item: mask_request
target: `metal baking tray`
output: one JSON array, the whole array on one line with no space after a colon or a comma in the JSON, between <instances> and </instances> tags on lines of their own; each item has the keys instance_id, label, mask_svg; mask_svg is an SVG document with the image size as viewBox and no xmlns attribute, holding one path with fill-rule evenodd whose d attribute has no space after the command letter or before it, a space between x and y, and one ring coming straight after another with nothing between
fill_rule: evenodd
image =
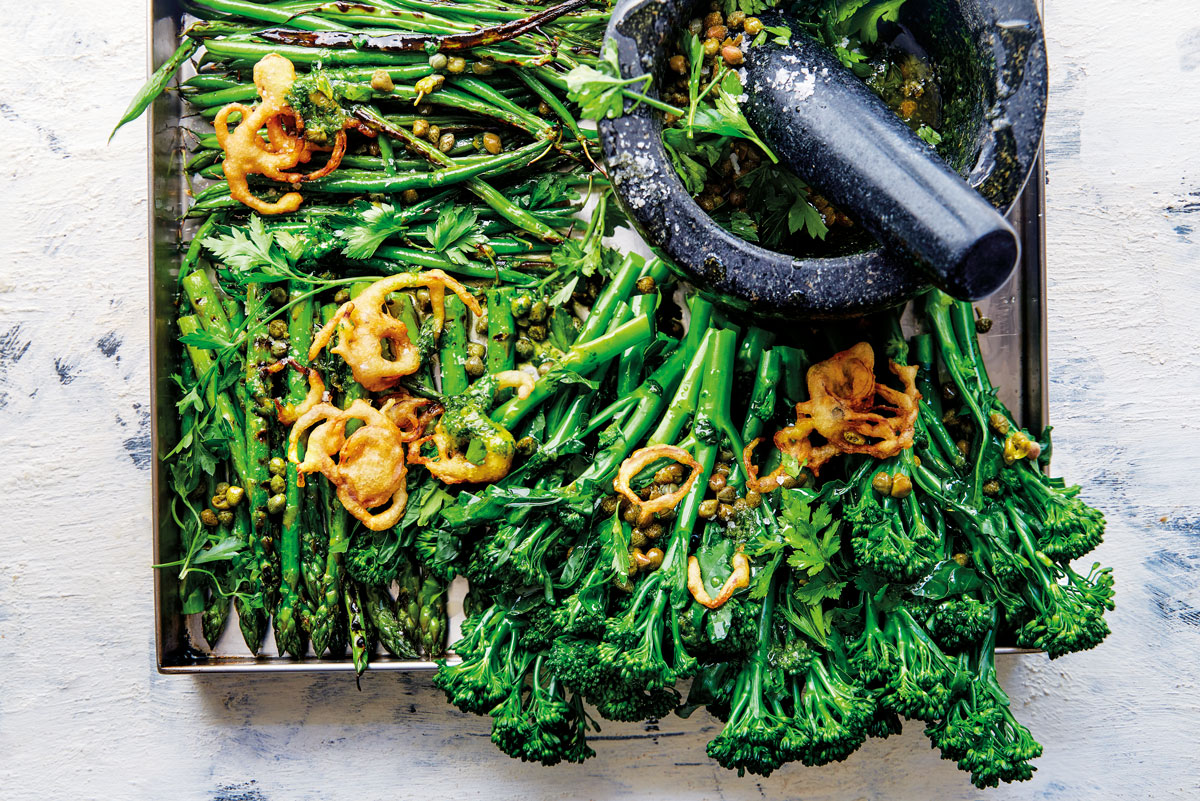
<instances>
[{"instance_id":1,"label":"metal baking tray","mask_svg":"<svg viewBox=\"0 0 1200 801\"><path fill-rule=\"evenodd\" d=\"M161 457L172 448L178 437L178 422L170 376L174 369L174 290L178 280L179 244L185 232L180 219L186 207L187 183L181 167L186 121L179 93L168 91L156 100L149 111L149 127L150 339L153 468L153 557L156 564L174 560L180 540L169 513L169 479ZM1008 216L1021 237L1022 260L1010 282L977 306L994 324L981 340L984 356L1003 401L1011 408L1022 426L1039 433L1047 422L1046 328L1045 304L1043 163L1040 157L1024 190ZM156 660L159 673L193 673L306 671L352 671L354 665L347 659L290 659L275 655L273 638L268 632L260 657L252 656L241 641L236 623L231 620L221 641L211 651L200 636L198 621L181 616L175 574L166 570L155 570L154 585ZM177 0L151 0L149 28L151 72L175 52L185 13ZM373 656L371 670L429 670L434 663ZM460 619L463 587L456 584L449 595L452 642ZM1024 649L1000 647L997 653L1026 653Z\"/></svg>"}]
</instances>

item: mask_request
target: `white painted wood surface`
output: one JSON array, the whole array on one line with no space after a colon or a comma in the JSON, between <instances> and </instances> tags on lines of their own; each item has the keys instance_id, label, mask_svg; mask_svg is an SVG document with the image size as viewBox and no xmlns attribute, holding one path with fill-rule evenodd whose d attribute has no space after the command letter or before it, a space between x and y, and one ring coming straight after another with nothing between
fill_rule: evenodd
<instances>
[{"instance_id":1,"label":"white painted wood surface","mask_svg":"<svg viewBox=\"0 0 1200 801\"><path fill-rule=\"evenodd\" d=\"M359 693L350 676L162 677L154 672L151 613L145 151L144 127L133 124L107 146L104 139L146 73L146 7L141 1L8 0L0 20L0 581L0 797L7 799L212 799L218 801L411 798L748 799L1194 799L1200 797L1198 661L1200 657L1200 420L1200 312L1200 18L1194 1L1051 0L1047 13L1052 79L1047 141L1051 399L1057 471L1089 486L1087 498L1109 514L1108 540L1096 555L1116 567L1119 591L1111 638L1099 650L1049 663L1044 656L1005 658L1000 671L1018 712L1047 748L1033 783L981 793L931 750L916 724L888 742L873 741L842 765L819 769L790 766L766 780L736 778L704 757L713 723L703 714L654 726L607 724L595 743L599 756L586 765L544 769L512 761L492 748L486 722L450 709L422 675L368 674Z\"/></svg>"}]
</instances>

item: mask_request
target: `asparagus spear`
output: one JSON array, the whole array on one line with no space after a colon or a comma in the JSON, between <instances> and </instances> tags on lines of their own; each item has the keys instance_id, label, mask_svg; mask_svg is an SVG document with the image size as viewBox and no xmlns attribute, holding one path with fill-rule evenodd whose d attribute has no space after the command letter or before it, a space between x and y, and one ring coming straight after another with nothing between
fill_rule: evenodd
<instances>
[{"instance_id":1,"label":"asparagus spear","mask_svg":"<svg viewBox=\"0 0 1200 801\"><path fill-rule=\"evenodd\" d=\"M301 507L308 493L299 484L299 476L295 465L289 462L286 467L286 507L282 519L280 545L281 581L279 605L274 619L277 648L281 654L303 656L306 650L298 620L300 601L301 561L301 543L305 519L301 512ZM310 298L292 305L287 329L289 355L294 360L305 360L312 338L313 304ZM298 404L304 400L308 389L307 377L298 370L289 370L287 380L289 403ZM289 296L294 300L302 298L309 285L292 281Z\"/></svg>"}]
</instances>

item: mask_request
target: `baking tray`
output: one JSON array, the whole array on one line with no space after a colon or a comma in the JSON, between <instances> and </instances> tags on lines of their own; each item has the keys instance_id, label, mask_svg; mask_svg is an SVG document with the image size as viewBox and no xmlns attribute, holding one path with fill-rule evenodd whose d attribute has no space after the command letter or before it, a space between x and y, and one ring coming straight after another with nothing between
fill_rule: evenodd
<instances>
[{"instance_id":1,"label":"baking tray","mask_svg":"<svg viewBox=\"0 0 1200 801\"><path fill-rule=\"evenodd\" d=\"M156 564L173 560L179 549L179 535L169 515L169 479L162 458L178 439L178 423L172 384L174 293L178 278L179 244L184 233L180 220L186 207L187 187L180 154L184 146L183 107L178 92L164 92L149 109L150 346L153 465L153 557ZM1043 159L1039 156L1026 187L1008 215L1021 239L1022 259L1010 282L976 307L994 323L981 342L987 365L1003 399L1023 427L1038 433L1047 423L1047 406ZM155 570L154 583L156 660L159 673L211 673L353 671L351 659L287 658L275 655L273 637L267 633L261 656L252 656L241 641L236 623L231 619L224 636L211 651L199 635L198 622L181 616L176 575L166 570ZM174 0L151 0L149 30L151 72L174 53L183 21L183 8ZM371 660L371 670L430 670L434 663L377 656ZM457 581L449 596L452 642L461 613L462 586ZM1029 653L1025 649L999 647L997 653Z\"/></svg>"}]
</instances>

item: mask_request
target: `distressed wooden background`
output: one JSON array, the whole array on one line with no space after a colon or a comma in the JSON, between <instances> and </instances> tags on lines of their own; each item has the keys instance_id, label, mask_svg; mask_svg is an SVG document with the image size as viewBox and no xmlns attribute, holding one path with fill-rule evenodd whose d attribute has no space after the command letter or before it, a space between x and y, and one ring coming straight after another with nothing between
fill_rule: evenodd
<instances>
[{"instance_id":1,"label":"distressed wooden background","mask_svg":"<svg viewBox=\"0 0 1200 801\"><path fill-rule=\"evenodd\" d=\"M599 756L586 765L541 769L500 756L488 740L486 722L450 709L424 676L368 674L360 693L349 676L162 677L154 670L151 613L145 142L143 125L131 125L106 146L107 133L146 74L146 6L138 0L104 3L81 0L8 1L0 25L0 497L0 797L7 799L202 799L240 801L355 798L670 799L1146 799L1200 799L1198 682L1200 651L1200 312L1200 17L1195 0L1050 0L1046 16L1052 79L1047 137L1051 406L1057 471L1088 486L1087 498L1109 515L1108 539L1096 556L1117 567L1118 597L1111 638L1100 649L1050 663L1044 656L1005 658L1000 671L1018 712L1047 748L1032 783L981 793L931 750L915 724L902 737L871 742L845 764L819 769L788 767L766 780L736 778L704 757L713 724L704 714L651 726L607 724L595 743Z\"/></svg>"}]
</instances>

